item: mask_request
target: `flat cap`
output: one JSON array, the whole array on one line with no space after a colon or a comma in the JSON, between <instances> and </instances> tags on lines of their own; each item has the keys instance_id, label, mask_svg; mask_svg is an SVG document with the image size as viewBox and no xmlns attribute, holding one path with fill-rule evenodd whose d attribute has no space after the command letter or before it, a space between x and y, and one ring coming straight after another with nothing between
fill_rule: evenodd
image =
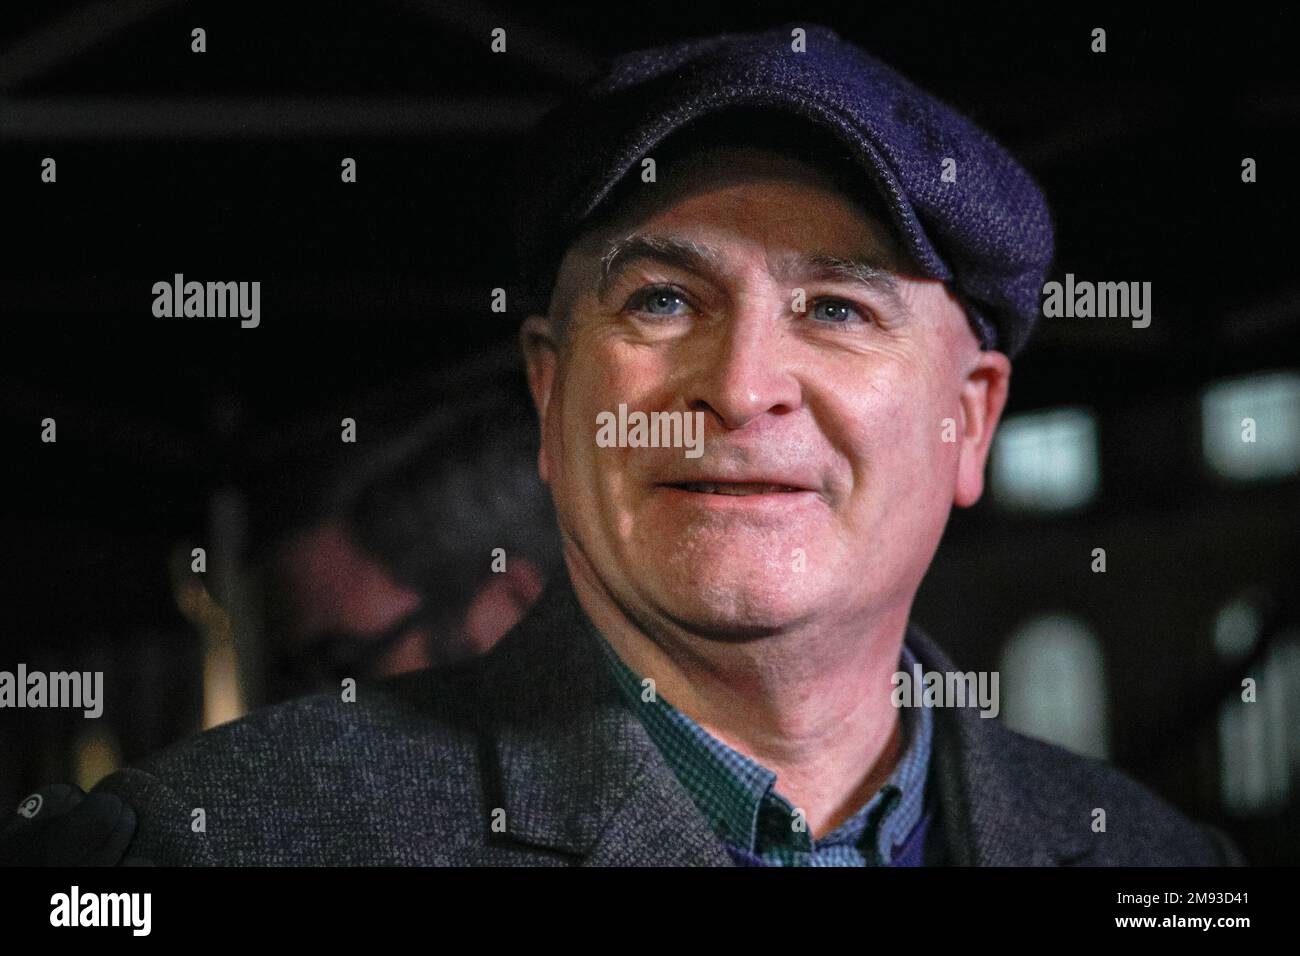
<instances>
[{"instance_id":1,"label":"flat cap","mask_svg":"<svg viewBox=\"0 0 1300 956\"><path fill-rule=\"evenodd\" d=\"M901 242L924 276L944 281L963 304L982 348L996 348L1013 357L1025 344L1039 314L1043 281L1053 255L1052 223L1041 189L1005 148L968 119L825 26L793 23L762 32L723 34L620 55L572 97L543 117L520 153L521 188L514 221L519 260L533 304L545 309L566 247L611 197L625 177L674 133L707 124L707 118L756 109L819 128L837 145L838 159L880 199ZM805 51L795 52L795 29L804 29Z\"/></svg>"}]
</instances>

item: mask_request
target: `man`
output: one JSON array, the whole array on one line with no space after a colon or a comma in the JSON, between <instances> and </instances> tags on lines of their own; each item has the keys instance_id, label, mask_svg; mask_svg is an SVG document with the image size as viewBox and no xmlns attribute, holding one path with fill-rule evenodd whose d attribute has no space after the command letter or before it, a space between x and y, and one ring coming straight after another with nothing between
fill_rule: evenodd
<instances>
[{"instance_id":1,"label":"man","mask_svg":"<svg viewBox=\"0 0 1300 956\"><path fill-rule=\"evenodd\" d=\"M345 467L331 477L317 506L278 534L274 546L263 548L268 610L267 633L274 639L270 685L275 700L340 686L342 678L366 679L452 663L487 651L523 617L560 561L552 504L536 473L537 430L514 348L507 359L464 382L480 396L475 401L445 399L412 430L384 443L364 467ZM276 511L277 496L267 494L267 510Z\"/></svg>"},{"instance_id":2,"label":"man","mask_svg":"<svg viewBox=\"0 0 1300 956\"><path fill-rule=\"evenodd\" d=\"M527 319L521 334L541 426L540 472L555 500L568 574L552 584L527 619L482 659L360 686L355 703L324 695L273 708L195 738L97 786L136 820L130 859L182 864L865 865L1218 864L1237 860L1226 838L1185 818L1116 770L1010 732L972 707L894 707L892 675L914 663L945 675L957 669L908 616L951 509L979 499L988 447L1006 399L1011 361L1030 331L1052 242L1045 204L1030 178L981 131L826 29L811 27L697 41L626 56L541 128L529 160L540 190L521 211L524 258L547 312ZM597 440L601 423L628 413L678 415L667 448L624 428L616 442Z\"/></svg>"}]
</instances>

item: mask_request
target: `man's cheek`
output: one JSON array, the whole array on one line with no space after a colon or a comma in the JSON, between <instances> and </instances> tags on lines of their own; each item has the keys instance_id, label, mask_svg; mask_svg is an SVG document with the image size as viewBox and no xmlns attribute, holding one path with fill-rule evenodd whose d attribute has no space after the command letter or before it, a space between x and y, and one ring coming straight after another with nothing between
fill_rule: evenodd
<instances>
[{"instance_id":1,"label":"man's cheek","mask_svg":"<svg viewBox=\"0 0 1300 956\"><path fill-rule=\"evenodd\" d=\"M858 463L859 480L865 481L879 493L887 494L894 507L911 499L916 491L929 491L931 486L954 467L956 444L946 442L944 416L924 398L895 385L881 387L875 393L881 400L859 408L855 414L863 425L849 454L851 459ZM960 437L960 424L958 420L955 433Z\"/></svg>"}]
</instances>

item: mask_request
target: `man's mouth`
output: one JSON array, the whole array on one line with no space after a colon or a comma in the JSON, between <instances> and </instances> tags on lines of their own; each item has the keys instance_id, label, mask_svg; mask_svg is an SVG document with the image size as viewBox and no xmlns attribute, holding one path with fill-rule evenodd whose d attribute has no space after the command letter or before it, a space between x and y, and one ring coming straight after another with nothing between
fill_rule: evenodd
<instances>
[{"instance_id":1,"label":"man's mouth","mask_svg":"<svg viewBox=\"0 0 1300 956\"><path fill-rule=\"evenodd\" d=\"M805 489L780 484L735 482L684 482L671 484L667 486L687 491L704 494L739 496L784 493L796 493Z\"/></svg>"}]
</instances>

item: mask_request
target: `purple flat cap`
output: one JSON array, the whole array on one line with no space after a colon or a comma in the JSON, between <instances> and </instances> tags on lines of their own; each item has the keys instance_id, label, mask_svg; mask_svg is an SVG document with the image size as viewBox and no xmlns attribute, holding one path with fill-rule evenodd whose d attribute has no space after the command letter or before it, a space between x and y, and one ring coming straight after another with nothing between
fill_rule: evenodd
<instances>
[{"instance_id":1,"label":"purple flat cap","mask_svg":"<svg viewBox=\"0 0 1300 956\"><path fill-rule=\"evenodd\" d=\"M1014 158L985 132L875 58L821 25L792 23L766 31L698 39L618 56L602 73L542 120L521 155L523 189L515 226L521 264L535 305L546 307L564 251L588 221L614 202L621 182L674 134L704 127L727 116L747 115L747 127L755 130L754 111L771 114L774 124L796 122L832 145L833 159L883 206L902 244L924 276L946 282L964 306L981 345L1014 356L1024 346L1040 312L1041 288L1053 254L1052 224L1042 191ZM793 29L806 30L806 53L792 50Z\"/></svg>"}]
</instances>

